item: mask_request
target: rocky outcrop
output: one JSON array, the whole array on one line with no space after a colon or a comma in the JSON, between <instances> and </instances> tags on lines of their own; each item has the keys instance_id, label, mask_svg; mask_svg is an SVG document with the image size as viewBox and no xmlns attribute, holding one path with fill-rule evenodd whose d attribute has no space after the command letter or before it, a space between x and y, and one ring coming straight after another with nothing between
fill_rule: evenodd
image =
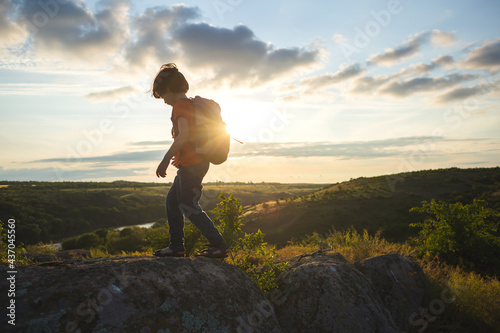
<instances>
[{"instance_id":1,"label":"rocky outcrop","mask_svg":"<svg viewBox=\"0 0 500 333\"><path fill-rule=\"evenodd\" d=\"M291 258L287 271L279 278L279 288L266 297L248 277L236 267L215 259L195 258L117 257L48 263L19 267L16 276L16 327L7 325L6 332L156 332L160 333L171 332L287 332L399 332L405 329L409 313L419 307L423 296L424 278L418 265L398 255L378 256L351 265L341 255L333 253L316 253ZM8 288L5 278L0 284L3 290ZM4 309L1 314L4 318L7 314Z\"/></svg>"},{"instance_id":2,"label":"rocky outcrop","mask_svg":"<svg viewBox=\"0 0 500 333\"><path fill-rule=\"evenodd\" d=\"M140 332L236 332L250 325L254 332L280 332L272 306L258 287L245 274L235 267L215 259L199 258L112 257L108 258L86 260L64 266L29 266L19 267L16 276L16 327L6 325L9 332ZM2 279L2 290L6 290L6 280ZM6 313L3 309L1 316L6 319Z\"/></svg>"},{"instance_id":3,"label":"rocky outcrop","mask_svg":"<svg viewBox=\"0 0 500 333\"><path fill-rule=\"evenodd\" d=\"M292 260L290 268L281 278L281 285L284 301L275 307L280 325L284 332L375 332L396 333L398 330L389 312L380 299L369 280L338 254L331 254L319 253L314 255L305 257L298 257Z\"/></svg>"},{"instance_id":4,"label":"rocky outcrop","mask_svg":"<svg viewBox=\"0 0 500 333\"><path fill-rule=\"evenodd\" d=\"M423 302L424 298L426 279L422 270L416 262L409 260L398 254L390 254L366 259L360 261L355 263L353 266L363 273L371 282L375 290L384 304L391 314L398 327L407 331L410 327L408 318L414 313L418 312Z\"/></svg>"}]
</instances>

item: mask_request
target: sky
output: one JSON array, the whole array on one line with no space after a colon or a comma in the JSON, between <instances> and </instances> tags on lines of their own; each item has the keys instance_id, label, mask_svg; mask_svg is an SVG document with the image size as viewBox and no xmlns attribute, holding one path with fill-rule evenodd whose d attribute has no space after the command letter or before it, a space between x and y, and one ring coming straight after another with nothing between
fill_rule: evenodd
<instances>
[{"instance_id":1,"label":"sky","mask_svg":"<svg viewBox=\"0 0 500 333\"><path fill-rule=\"evenodd\" d=\"M148 91L154 76L162 64L174 62L190 83L189 96L199 95L218 101L232 137L242 142L232 141L228 162L210 169L204 181L308 183L331 183L357 178L429 169L491 167L500 166L500 1L428 0L349 1L247 0L170 1L84 0L0 0L0 180L37 181L115 181L171 182L175 175L175 167L168 168L166 179L157 179L155 170L172 141L170 117L171 107L152 97Z\"/></svg>"}]
</instances>

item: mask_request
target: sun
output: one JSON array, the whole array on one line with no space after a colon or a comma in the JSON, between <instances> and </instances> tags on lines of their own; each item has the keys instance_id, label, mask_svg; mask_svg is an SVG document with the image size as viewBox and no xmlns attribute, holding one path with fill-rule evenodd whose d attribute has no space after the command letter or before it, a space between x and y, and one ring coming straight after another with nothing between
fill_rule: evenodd
<instances>
[{"instance_id":1,"label":"sun","mask_svg":"<svg viewBox=\"0 0 500 333\"><path fill-rule=\"evenodd\" d=\"M268 108L259 103L253 102L249 103L246 101L240 101L228 100L221 104L223 121L227 124L227 129L232 138L242 141L247 141L257 137L261 129L264 128L270 112Z\"/></svg>"}]
</instances>

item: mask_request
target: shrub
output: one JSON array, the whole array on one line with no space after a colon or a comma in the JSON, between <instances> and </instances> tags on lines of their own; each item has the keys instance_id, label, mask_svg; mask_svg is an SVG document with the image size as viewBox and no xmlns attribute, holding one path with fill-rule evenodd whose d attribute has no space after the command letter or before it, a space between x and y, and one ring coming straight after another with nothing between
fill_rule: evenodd
<instances>
[{"instance_id":1,"label":"shrub","mask_svg":"<svg viewBox=\"0 0 500 333\"><path fill-rule=\"evenodd\" d=\"M453 264L463 264L468 267L488 273L498 272L500 268L500 240L498 236L498 220L500 213L486 208L486 201L474 200L472 204L437 202L433 200L429 202L423 201L421 207L414 207L410 211L431 215L422 222L411 224L409 226L421 228L418 237L412 238L419 256L427 254L432 257L438 255L447 262Z\"/></svg>"},{"instance_id":2,"label":"shrub","mask_svg":"<svg viewBox=\"0 0 500 333\"><path fill-rule=\"evenodd\" d=\"M87 233L82 235L77 239L76 244L77 248L88 249L99 246L101 244L101 240L99 236L97 234L93 233Z\"/></svg>"},{"instance_id":3,"label":"shrub","mask_svg":"<svg viewBox=\"0 0 500 333\"><path fill-rule=\"evenodd\" d=\"M242 206L236 198L231 195L227 198L223 192L220 196L221 201L214 210L215 218L219 225L219 229L226 242L231 248L230 257L230 263L240 268L253 280L257 283L263 292L270 293L273 289L277 288L277 280L278 276L286 267L287 263L275 265L273 259L275 256L275 247L269 247L264 240L264 235L259 229L257 233L248 234L241 232L241 216L243 212Z\"/></svg>"},{"instance_id":4,"label":"shrub","mask_svg":"<svg viewBox=\"0 0 500 333\"><path fill-rule=\"evenodd\" d=\"M150 248L155 250L164 248L169 245L169 235L167 227L157 227L153 226L153 227L149 229L144 240L145 242L145 248Z\"/></svg>"},{"instance_id":5,"label":"shrub","mask_svg":"<svg viewBox=\"0 0 500 333\"><path fill-rule=\"evenodd\" d=\"M78 248L77 241L78 237L71 237L73 238L69 238L62 241L62 249L65 250L77 249Z\"/></svg>"}]
</instances>

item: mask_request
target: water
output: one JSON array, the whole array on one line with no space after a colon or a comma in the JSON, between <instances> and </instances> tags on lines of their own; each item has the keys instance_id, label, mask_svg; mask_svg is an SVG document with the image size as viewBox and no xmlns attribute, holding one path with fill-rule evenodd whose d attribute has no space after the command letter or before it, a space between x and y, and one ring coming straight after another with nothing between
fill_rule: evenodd
<instances>
[{"instance_id":1,"label":"water","mask_svg":"<svg viewBox=\"0 0 500 333\"><path fill-rule=\"evenodd\" d=\"M113 228L114 229L120 231L128 227L136 227L149 228L153 226L156 222L148 222L150 223L146 223L137 225L132 225L124 226Z\"/></svg>"},{"instance_id":2,"label":"water","mask_svg":"<svg viewBox=\"0 0 500 333\"><path fill-rule=\"evenodd\" d=\"M149 222L143 224L133 225L123 226L112 228L113 229L120 231L128 227L134 227L149 228L153 226L156 222ZM60 250L62 249L62 243L60 242L58 243L54 243L54 245L55 249Z\"/></svg>"}]
</instances>

